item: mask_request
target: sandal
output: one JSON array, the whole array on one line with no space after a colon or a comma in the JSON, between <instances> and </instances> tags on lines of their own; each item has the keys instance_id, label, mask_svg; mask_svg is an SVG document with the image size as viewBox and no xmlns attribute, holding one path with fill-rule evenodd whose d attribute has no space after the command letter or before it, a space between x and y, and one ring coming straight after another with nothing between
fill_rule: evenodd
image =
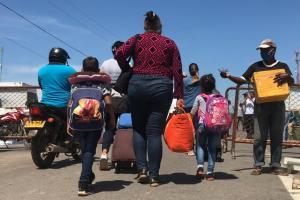
<instances>
[{"instance_id":1,"label":"sandal","mask_svg":"<svg viewBox=\"0 0 300 200\"><path fill-rule=\"evenodd\" d=\"M272 167L272 172L274 175L287 176L288 176L288 172L287 172L281 168L279 167Z\"/></svg>"},{"instance_id":2,"label":"sandal","mask_svg":"<svg viewBox=\"0 0 300 200\"><path fill-rule=\"evenodd\" d=\"M200 180L204 179L205 176L203 167L199 167L197 170L195 177L196 175L196 179L202 179Z\"/></svg>"},{"instance_id":3,"label":"sandal","mask_svg":"<svg viewBox=\"0 0 300 200\"><path fill-rule=\"evenodd\" d=\"M262 171L262 168L260 167L256 167L251 173L251 175L258 176L256 175L261 175Z\"/></svg>"}]
</instances>

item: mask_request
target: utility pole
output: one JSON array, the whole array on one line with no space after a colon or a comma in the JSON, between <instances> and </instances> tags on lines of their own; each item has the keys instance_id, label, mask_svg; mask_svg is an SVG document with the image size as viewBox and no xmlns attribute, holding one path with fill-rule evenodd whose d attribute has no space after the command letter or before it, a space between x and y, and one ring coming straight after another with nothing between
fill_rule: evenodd
<instances>
[{"instance_id":1,"label":"utility pole","mask_svg":"<svg viewBox=\"0 0 300 200\"><path fill-rule=\"evenodd\" d=\"M297 67L297 84L299 84L300 82L300 68L299 70L300 66L300 52L298 48L295 52L295 59Z\"/></svg>"},{"instance_id":2,"label":"utility pole","mask_svg":"<svg viewBox=\"0 0 300 200\"><path fill-rule=\"evenodd\" d=\"M2 46L0 49L0 82L2 82L2 76L3 62L3 55L4 49Z\"/></svg>"}]
</instances>

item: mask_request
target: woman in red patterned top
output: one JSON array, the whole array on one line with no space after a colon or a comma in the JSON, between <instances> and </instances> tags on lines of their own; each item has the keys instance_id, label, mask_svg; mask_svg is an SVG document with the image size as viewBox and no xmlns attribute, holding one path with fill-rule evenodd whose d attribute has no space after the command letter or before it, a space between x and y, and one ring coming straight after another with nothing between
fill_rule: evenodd
<instances>
[{"instance_id":1,"label":"woman in red patterned top","mask_svg":"<svg viewBox=\"0 0 300 200\"><path fill-rule=\"evenodd\" d=\"M119 64L122 70L128 70L130 66L127 61L129 57L133 58L134 64L132 69L133 73L129 83L128 92L128 96L131 109L134 133L134 148L136 157L137 165L139 172L136 178L138 182L143 183L150 181L150 186L154 187L159 185L159 172L162 155L162 144L161 135L163 134L166 121L167 114L171 104L173 96L178 99L176 106L183 107L183 86L182 67L180 55L177 47L174 41L166 37L161 35L162 27L159 17L152 11L148 11L146 15L144 22L145 33L137 35L132 37L117 50L115 57ZM149 162L147 162L146 155L147 151ZM173 78L174 80L174 94L173 91Z\"/></svg>"}]
</instances>

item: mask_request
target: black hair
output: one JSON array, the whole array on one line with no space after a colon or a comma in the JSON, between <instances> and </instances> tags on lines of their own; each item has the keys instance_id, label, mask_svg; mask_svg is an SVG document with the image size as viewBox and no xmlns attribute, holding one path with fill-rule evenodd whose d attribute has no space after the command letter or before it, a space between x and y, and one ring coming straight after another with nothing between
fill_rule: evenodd
<instances>
[{"instance_id":1,"label":"black hair","mask_svg":"<svg viewBox=\"0 0 300 200\"><path fill-rule=\"evenodd\" d=\"M191 63L189 66L189 71L193 65L194 66L195 66L197 70L199 70L198 65L195 63Z\"/></svg>"},{"instance_id":2,"label":"black hair","mask_svg":"<svg viewBox=\"0 0 300 200\"><path fill-rule=\"evenodd\" d=\"M148 11L145 15L146 16L144 22L144 27L145 31L151 31L156 32L160 34L161 34L162 29L162 25L160 19L158 15L152 11Z\"/></svg>"},{"instance_id":3,"label":"black hair","mask_svg":"<svg viewBox=\"0 0 300 200\"><path fill-rule=\"evenodd\" d=\"M205 74L207 75L203 75L200 79L200 84L202 91L202 92L207 93L212 93L212 92L215 88L216 86L215 81L216 83L215 79L212 74Z\"/></svg>"},{"instance_id":4,"label":"black hair","mask_svg":"<svg viewBox=\"0 0 300 200\"><path fill-rule=\"evenodd\" d=\"M112 53L115 54L116 50L125 43L121 41L118 41L114 42L114 43L111 48L112 48Z\"/></svg>"},{"instance_id":5,"label":"black hair","mask_svg":"<svg viewBox=\"0 0 300 200\"><path fill-rule=\"evenodd\" d=\"M97 59L98 58L92 57L88 57L84 59L82 64L83 66L83 71L86 72L93 72L98 73L99 71L99 63Z\"/></svg>"}]
</instances>

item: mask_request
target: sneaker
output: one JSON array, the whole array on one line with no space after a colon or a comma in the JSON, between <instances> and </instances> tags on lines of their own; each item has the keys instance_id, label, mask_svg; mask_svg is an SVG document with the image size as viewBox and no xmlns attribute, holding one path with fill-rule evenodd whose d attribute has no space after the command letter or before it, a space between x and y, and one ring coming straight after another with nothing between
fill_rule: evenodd
<instances>
[{"instance_id":1,"label":"sneaker","mask_svg":"<svg viewBox=\"0 0 300 200\"><path fill-rule=\"evenodd\" d=\"M206 176L206 180L209 181L214 181L215 179L213 173L207 173Z\"/></svg>"},{"instance_id":2,"label":"sneaker","mask_svg":"<svg viewBox=\"0 0 300 200\"><path fill-rule=\"evenodd\" d=\"M205 176L203 167L198 167L197 171L195 177L196 175L196 179L204 179L204 175Z\"/></svg>"},{"instance_id":3,"label":"sneaker","mask_svg":"<svg viewBox=\"0 0 300 200\"><path fill-rule=\"evenodd\" d=\"M195 152L192 150L188 152L187 155L190 156L195 156Z\"/></svg>"},{"instance_id":4,"label":"sneaker","mask_svg":"<svg viewBox=\"0 0 300 200\"><path fill-rule=\"evenodd\" d=\"M283 168L277 167L272 167L272 172L274 175L287 176L288 176L288 172L287 171L282 169Z\"/></svg>"},{"instance_id":5,"label":"sneaker","mask_svg":"<svg viewBox=\"0 0 300 200\"><path fill-rule=\"evenodd\" d=\"M87 196L91 194L89 185L86 183L80 183L79 181L78 188L79 188L78 191L78 196Z\"/></svg>"},{"instance_id":6,"label":"sneaker","mask_svg":"<svg viewBox=\"0 0 300 200\"><path fill-rule=\"evenodd\" d=\"M255 167L255 168L251 173L251 175L258 176L256 175L261 175L262 171L262 168L260 167Z\"/></svg>"},{"instance_id":7,"label":"sneaker","mask_svg":"<svg viewBox=\"0 0 300 200\"><path fill-rule=\"evenodd\" d=\"M102 154L100 158L100 163L99 170L108 170L108 158L107 154Z\"/></svg>"},{"instance_id":8,"label":"sneaker","mask_svg":"<svg viewBox=\"0 0 300 200\"><path fill-rule=\"evenodd\" d=\"M136 179L138 183L144 184L149 182L149 179L148 174L146 169L142 169L135 178Z\"/></svg>"},{"instance_id":9,"label":"sneaker","mask_svg":"<svg viewBox=\"0 0 300 200\"><path fill-rule=\"evenodd\" d=\"M158 178L151 178L150 181L150 187L156 187L160 185L161 184Z\"/></svg>"}]
</instances>

